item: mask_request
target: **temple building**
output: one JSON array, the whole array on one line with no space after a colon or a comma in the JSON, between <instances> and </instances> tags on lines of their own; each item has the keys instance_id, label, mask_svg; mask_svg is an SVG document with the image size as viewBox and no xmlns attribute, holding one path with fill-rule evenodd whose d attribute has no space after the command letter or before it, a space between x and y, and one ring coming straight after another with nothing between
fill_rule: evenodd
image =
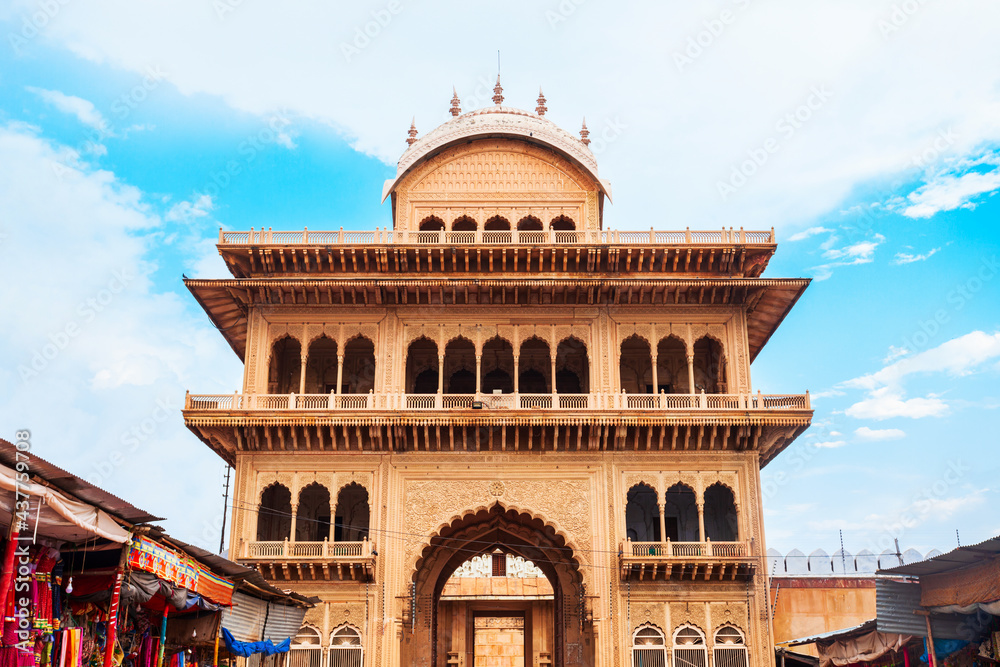
<instances>
[{"instance_id":1,"label":"temple building","mask_svg":"<svg viewBox=\"0 0 1000 667\"><path fill-rule=\"evenodd\" d=\"M585 125L577 137L550 122L541 93L534 113L504 105L499 80L493 106L464 113L455 95L450 119L421 137L412 125L395 177L385 183L382 199L391 201L392 226L365 231L221 231L218 248L233 277L225 280L186 280L188 287L246 367L242 387L226 395L187 395L183 416L189 429L236 469L229 558L258 569L273 585L323 600L309 611L288 659L293 667L564 667L764 667L773 663L760 470L808 427L812 414L808 394L763 395L751 383L751 364L808 284L807 280L760 277L776 248L773 230L656 231L637 219L632 232L604 229L603 212L612 188L599 174Z\"/></svg>"}]
</instances>

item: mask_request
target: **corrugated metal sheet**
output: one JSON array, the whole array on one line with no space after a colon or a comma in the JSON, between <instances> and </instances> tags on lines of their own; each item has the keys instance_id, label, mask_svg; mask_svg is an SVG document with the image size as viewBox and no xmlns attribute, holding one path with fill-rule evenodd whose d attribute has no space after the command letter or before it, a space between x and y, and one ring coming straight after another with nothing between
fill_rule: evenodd
<instances>
[{"instance_id":1,"label":"corrugated metal sheet","mask_svg":"<svg viewBox=\"0 0 1000 667\"><path fill-rule=\"evenodd\" d=\"M237 592L233 595L233 608L223 610L222 623L223 627L229 630L237 640L251 642L269 639L276 643L295 636L301 626L305 613L305 608L278 604Z\"/></svg>"},{"instance_id":2,"label":"corrugated metal sheet","mask_svg":"<svg viewBox=\"0 0 1000 667\"><path fill-rule=\"evenodd\" d=\"M946 572L975 565L990 557L1000 555L1000 537L995 537L975 545L960 547L948 553L935 556L931 558L880 571L879 574L921 576Z\"/></svg>"},{"instance_id":3,"label":"corrugated metal sheet","mask_svg":"<svg viewBox=\"0 0 1000 667\"><path fill-rule=\"evenodd\" d=\"M881 578L876 580L876 594L877 628L879 632L904 634L923 637L927 635L925 617L913 612L924 609L920 606L920 585L916 583L905 583ZM968 617L953 614L947 615L934 614L931 618L934 639L968 639L968 628L964 627Z\"/></svg>"}]
</instances>

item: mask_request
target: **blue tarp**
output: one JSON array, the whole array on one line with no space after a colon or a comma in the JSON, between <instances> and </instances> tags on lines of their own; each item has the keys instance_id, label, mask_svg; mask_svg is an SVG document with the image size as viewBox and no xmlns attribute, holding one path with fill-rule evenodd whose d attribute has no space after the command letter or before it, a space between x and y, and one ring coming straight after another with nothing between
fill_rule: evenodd
<instances>
[{"instance_id":1,"label":"blue tarp","mask_svg":"<svg viewBox=\"0 0 1000 667\"><path fill-rule=\"evenodd\" d=\"M270 640L255 642L243 642L236 640L228 629L222 627L222 634L227 650L231 653L243 657L248 657L254 654L262 653L266 655L272 655L278 653L284 653L289 651L291 638L287 638L276 645Z\"/></svg>"},{"instance_id":2,"label":"blue tarp","mask_svg":"<svg viewBox=\"0 0 1000 667\"><path fill-rule=\"evenodd\" d=\"M939 659L943 659L967 645L969 642L962 640L952 640L950 639L940 640L934 639L934 648L936 655ZM925 652L920 658L921 661L929 664L927 652L927 639L924 637L924 646Z\"/></svg>"}]
</instances>

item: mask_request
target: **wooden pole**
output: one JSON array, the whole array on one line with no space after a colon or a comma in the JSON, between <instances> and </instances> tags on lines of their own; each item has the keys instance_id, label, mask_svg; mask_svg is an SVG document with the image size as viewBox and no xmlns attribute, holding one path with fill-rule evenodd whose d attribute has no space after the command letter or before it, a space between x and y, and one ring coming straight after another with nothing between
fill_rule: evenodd
<instances>
[{"instance_id":1,"label":"wooden pole","mask_svg":"<svg viewBox=\"0 0 1000 667\"><path fill-rule=\"evenodd\" d=\"M106 638L103 667L112 667L114 649L117 633L117 619L120 601L120 597L123 575L128 559L131 542L126 542L122 547L119 564L115 574L113 589L108 611L106 626Z\"/></svg>"},{"instance_id":2,"label":"wooden pole","mask_svg":"<svg viewBox=\"0 0 1000 667\"><path fill-rule=\"evenodd\" d=\"M15 568L14 563L19 532L18 529L18 519L15 512L11 517L11 523L9 527L6 546L3 559L2 582L0 582L0 604L5 610L7 600L13 581ZM5 615L0 617L0 632L3 631L5 623Z\"/></svg>"},{"instance_id":3,"label":"wooden pole","mask_svg":"<svg viewBox=\"0 0 1000 667\"><path fill-rule=\"evenodd\" d=\"M927 636L927 650L929 661L929 667L938 667L938 663L936 655L929 612L924 610L915 610L913 613L924 616L926 624Z\"/></svg>"},{"instance_id":4,"label":"wooden pole","mask_svg":"<svg viewBox=\"0 0 1000 667\"><path fill-rule=\"evenodd\" d=\"M156 667L162 667L163 663L165 648L165 643L169 605L169 599L165 599L165 604L163 612L159 642L160 642L156 663Z\"/></svg>"},{"instance_id":5,"label":"wooden pole","mask_svg":"<svg viewBox=\"0 0 1000 667\"><path fill-rule=\"evenodd\" d=\"M218 663L219 647L221 632L221 617L216 629L216 634L214 642L213 659L212 663L213 667L218 667ZM222 612L219 612L220 617Z\"/></svg>"}]
</instances>

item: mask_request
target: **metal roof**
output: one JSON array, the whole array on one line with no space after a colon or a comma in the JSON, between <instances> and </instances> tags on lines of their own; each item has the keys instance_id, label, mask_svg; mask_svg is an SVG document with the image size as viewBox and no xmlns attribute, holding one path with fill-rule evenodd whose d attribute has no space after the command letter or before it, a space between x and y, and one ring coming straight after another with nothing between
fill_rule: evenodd
<instances>
[{"instance_id":1,"label":"metal roof","mask_svg":"<svg viewBox=\"0 0 1000 667\"><path fill-rule=\"evenodd\" d=\"M903 634L923 637L927 636L926 617L915 612L926 610L920 604L921 588L918 583L909 583L883 578L876 580L876 602L877 628L879 632ZM954 614L934 614L930 616L934 639L964 639L963 627L969 618Z\"/></svg>"},{"instance_id":2,"label":"metal roof","mask_svg":"<svg viewBox=\"0 0 1000 667\"><path fill-rule=\"evenodd\" d=\"M163 520L82 479L28 451L28 468L32 476L39 478L50 485L106 512L128 523L133 524ZM19 453L14 444L0 438L0 463L16 469L18 460L17 455L20 453L23 461L24 451Z\"/></svg>"},{"instance_id":3,"label":"metal roof","mask_svg":"<svg viewBox=\"0 0 1000 667\"><path fill-rule=\"evenodd\" d=\"M856 635L865 634L876 630L876 619L871 619L859 625L808 637L794 640L782 643L788 646L796 646L814 643L825 640L832 641L845 638Z\"/></svg>"},{"instance_id":4,"label":"metal roof","mask_svg":"<svg viewBox=\"0 0 1000 667\"><path fill-rule=\"evenodd\" d=\"M995 537L975 545L959 547L950 552L923 561L886 569L879 570L876 574L916 576L917 577L942 573L976 565L991 557L1000 556L1000 537Z\"/></svg>"}]
</instances>

